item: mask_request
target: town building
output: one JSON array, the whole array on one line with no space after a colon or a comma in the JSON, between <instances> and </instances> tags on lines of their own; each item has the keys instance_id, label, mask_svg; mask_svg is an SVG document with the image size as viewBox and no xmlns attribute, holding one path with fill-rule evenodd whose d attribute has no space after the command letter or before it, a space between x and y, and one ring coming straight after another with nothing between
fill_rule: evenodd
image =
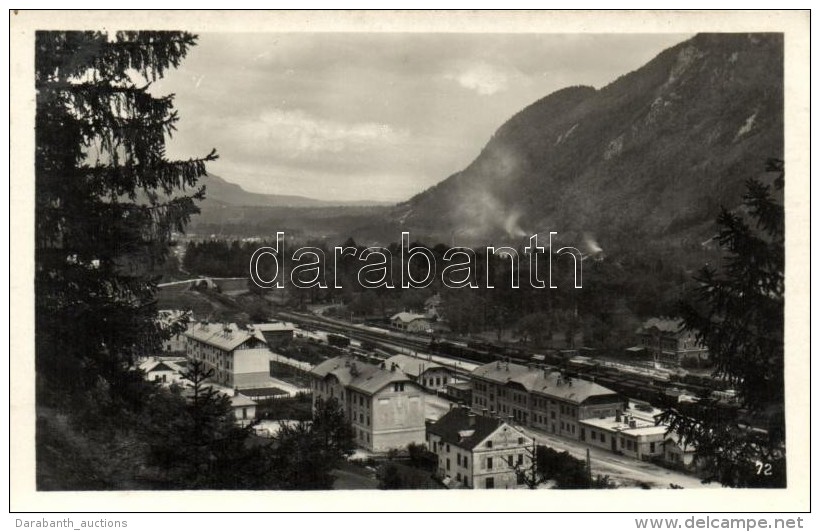
<instances>
[{"instance_id":1,"label":"town building","mask_svg":"<svg viewBox=\"0 0 820 532\"><path fill-rule=\"evenodd\" d=\"M427 428L427 446L438 458L438 476L450 485L474 489L513 489L523 486L522 478L516 472L531 466L533 441L519 430L498 418L476 414L465 407L455 407Z\"/></svg>"},{"instance_id":2,"label":"town building","mask_svg":"<svg viewBox=\"0 0 820 532\"><path fill-rule=\"evenodd\" d=\"M401 354L397 354L385 360L388 367L392 364L396 364L400 370L408 376L415 382L419 384L428 390L435 391L445 388L453 379L453 370L431 360L431 357L425 358Z\"/></svg>"},{"instance_id":3,"label":"town building","mask_svg":"<svg viewBox=\"0 0 820 532\"><path fill-rule=\"evenodd\" d=\"M472 383L468 381L459 381L455 382L451 382L447 384L446 391L447 395L458 403L468 406L472 404Z\"/></svg>"},{"instance_id":4,"label":"town building","mask_svg":"<svg viewBox=\"0 0 820 532\"><path fill-rule=\"evenodd\" d=\"M233 324L226 324L202 322L193 325L185 333L187 341L186 353L189 360L197 360L202 362L204 371L213 369L214 373L211 380L231 388L262 388L270 386L270 352L264 337L260 332L252 328L242 329Z\"/></svg>"},{"instance_id":5,"label":"town building","mask_svg":"<svg viewBox=\"0 0 820 532\"><path fill-rule=\"evenodd\" d=\"M230 399L231 405L236 423L242 426L246 426L254 421L256 414L256 407L257 403L253 400L240 393L235 393Z\"/></svg>"},{"instance_id":6,"label":"town building","mask_svg":"<svg viewBox=\"0 0 820 532\"><path fill-rule=\"evenodd\" d=\"M287 345L293 339L295 327L292 324L281 322L274 323L254 324L253 327L262 334L269 347L272 350Z\"/></svg>"},{"instance_id":7,"label":"town building","mask_svg":"<svg viewBox=\"0 0 820 532\"><path fill-rule=\"evenodd\" d=\"M164 385L169 385L182 382L184 380L182 376L184 372L184 359L172 359L151 357L139 364L139 368L145 373L146 380L161 383Z\"/></svg>"},{"instance_id":8,"label":"town building","mask_svg":"<svg viewBox=\"0 0 820 532\"><path fill-rule=\"evenodd\" d=\"M340 404L354 431L355 440L358 446L374 452L385 452L391 449L402 449L413 443L422 444L425 440L425 393L423 388L407 375L395 364L374 365L357 361L352 356L341 356L320 363L310 371L314 408L319 399L326 401L334 399Z\"/></svg>"},{"instance_id":9,"label":"town building","mask_svg":"<svg viewBox=\"0 0 820 532\"><path fill-rule=\"evenodd\" d=\"M663 457L665 462L672 466L684 469L689 469L695 466L695 454L696 450L693 445L684 443L681 437L675 433L671 433L664 439L664 452Z\"/></svg>"},{"instance_id":10,"label":"town building","mask_svg":"<svg viewBox=\"0 0 820 532\"><path fill-rule=\"evenodd\" d=\"M560 436L578 440L581 435L579 422L584 419L614 416L618 409L623 409L623 401L616 392L590 381L572 378L552 369L533 365L525 366L504 361L498 361L480 366L472 371L472 406L475 411L497 415L503 418L509 418L522 425L540 429Z\"/></svg>"},{"instance_id":11,"label":"town building","mask_svg":"<svg viewBox=\"0 0 820 532\"><path fill-rule=\"evenodd\" d=\"M407 312L400 312L391 317L390 320L391 326L397 329L409 332L426 332L431 330L431 320L426 316L422 314L418 314Z\"/></svg>"},{"instance_id":12,"label":"town building","mask_svg":"<svg viewBox=\"0 0 820 532\"><path fill-rule=\"evenodd\" d=\"M158 317L160 328L164 331L173 328L179 331L173 334L168 338L163 339L162 344L162 352L161 356L170 356L184 354L186 350L187 343L184 333L190 326L193 322L193 315L191 311L173 310L167 309L158 311L159 317Z\"/></svg>"},{"instance_id":13,"label":"town building","mask_svg":"<svg viewBox=\"0 0 820 532\"><path fill-rule=\"evenodd\" d=\"M618 410L615 415L601 418L588 418L580 421L580 441L585 442L592 446L620 453L639 460L649 460L655 457L662 457L664 453L664 442L668 428L666 425L656 425L655 423Z\"/></svg>"},{"instance_id":14,"label":"town building","mask_svg":"<svg viewBox=\"0 0 820 532\"><path fill-rule=\"evenodd\" d=\"M442 319L441 309L442 303L442 298L437 292L436 294L426 299L424 304L425 310L425 316L429 319L434 321Z\"/></svg>"},{"instance_id":15,"label":"town building","mask_svg":"<svg viewBox=\"0 0 820 532\"><path fill-rule=\"evenodd\" d=\"M708 348L699 343L693 331L684 330L682 321L676 319L658 318L650 318L636 332L638 339L639 347L644 349L652 358L656 365L663 365L677 367L684 363L700 364L705 363L709 359Z\"/></svg>"}]
</instances>

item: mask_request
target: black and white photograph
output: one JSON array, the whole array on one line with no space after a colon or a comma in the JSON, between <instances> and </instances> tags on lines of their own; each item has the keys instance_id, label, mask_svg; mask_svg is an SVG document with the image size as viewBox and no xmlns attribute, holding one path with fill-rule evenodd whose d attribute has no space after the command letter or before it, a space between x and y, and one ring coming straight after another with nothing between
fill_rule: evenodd
<instances>
[{"instance_id":1,"label":"black and white photograph","mask_svg":"<svg viewBox=\"0 0 820 532\"><path fill-rule=\"evenodd\" d=\"M703 509L772 510L805 511L809 505L808 12L183 12L27 12L11 13L11 222L12 270L10 414L12 506L24 511L121 508L140 513L139 497L186 501L169 511L218 511L246 496L264 502L252 511L292 511L310 490L312 512L343 496L358 511L398 510L491 510L651 512Z\"/></svg>"}]
</instances>

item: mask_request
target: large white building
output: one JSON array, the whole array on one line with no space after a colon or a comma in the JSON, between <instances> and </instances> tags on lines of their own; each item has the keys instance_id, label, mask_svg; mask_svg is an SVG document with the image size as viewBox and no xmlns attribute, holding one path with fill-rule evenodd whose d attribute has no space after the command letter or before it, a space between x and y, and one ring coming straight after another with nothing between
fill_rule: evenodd
<instances>
[{"instance_id":1,"label":"large white building","mask_svg":"<svg viewBox=\"0 0 820 532\"><path fill-rule=\"evenodd\" d=\"M438 476L454 486L475 489L514 489L524 485L519 472L531 466L533 441L516 428L497 418L479 415L463 407L455 407L427 429L427 446L438 458Z\"/></svg>"},{"instance_id":2,"label":"large white building","mask_svg":"<svg viewBox=\"0 0 820 532\"><path fill-rule=\"evenodd\" d=\"M201 322L193 325L184 333L187 340L186 353L189 359L203 361L205 370L214 369L212 381L231 388L261 388L270 386L270 352L264 337L260 332L252 329L242 329L233 324L226 324Z\"/></svg>"},{"instance_id":3,"label":"large white building","mask_svg":"<svg viewBox=\"0 0 820 532\"><path fill-rule=\"evenodd\" d=\"M422 444L425 438L425 394L423 389L405 374L394 364L382 367L357 361L348 355L328 360L314 367L310 373L312 380L311 386L315 404L318 399L336 399L343 409L353 428L357 445L368 450L379 452L405 448L411 443Z\"/></svg>"},{"instance_id":4,"label":"large white building","mask_svg":"<svg viewBox=\"0 0 820 532\"><path fill-rule=\"evenodd\" d=\"M624 401L616 392L590 381L570 378L557 371L532 365L528 366L499 361L480 366L472 372L472 406L475 411L496 414L503 418L511 418L517 423L569 438L583 440L585 428L578 422L591 418L614 417L618 409L624 409Z\"/></svg>"}]
</instances>

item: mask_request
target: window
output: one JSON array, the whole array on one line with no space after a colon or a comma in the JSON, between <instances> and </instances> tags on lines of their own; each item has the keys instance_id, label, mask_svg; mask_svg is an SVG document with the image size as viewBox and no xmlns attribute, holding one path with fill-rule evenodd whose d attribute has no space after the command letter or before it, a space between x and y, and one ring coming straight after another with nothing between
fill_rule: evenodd
<instances>
[{"instance_id":1,"label":"window","mask_svg":"<svg viewBox=\"0 0 820 532\"><path fill-rule=\"evenodd\" d=\"M606 443L606 437L605 433L601 433L601 441L602 443Z\"/></svg>"},{"instance_id":2,"label":"window","mask_svg":"<svg viewBox=\"0 0 820 532\"><path fill-rule=\"evenodd\" d=\"M518 454L517 459L517 465L523 465L523 454Z\"/></svg>"},{"instance_id":3,"label":"window","mask_svg":"<svg viewBox=\"0 0 820 532\"><path fill-rule=\"evenodd\" d=\"M494 489L494 479L493 477L489 477L485 479L485 488L488 489Z\"/></svg>"},{"instance_id":4,"label":"window","mask_svg":"<svg viewBox=\"0 0 820 532\"><path fill-rule=\"evenodd\" d=\"M492 440L488 440L486 443L486 447L488 448L492 448L493 447Z\"/></svg>"},{"instance_id":5,"label":"window","mask_svg":"<svg viewBox=\"0 0 820 532\"><path fill-rule=\"evenodd\" d=\"M590 439L594 441L595 439L596 441L596 432L594 431L590 431Z\"/></svg>"},{"instance_id":6,"label":"window","mask_svg":"<svg viewBox=\"0 0 820 532\"><path fill-rule=\"evenodd\" d=\"M459 473L457 473L456 478L456 479L459 483L461 480L461 474Z\"/></svg>"},{"instance_id":7,"label":"window","mask_svg":"<svg viewBox=\"0 0 820 532\"><path fill-rule=\"evenodd\" d=\"M446 469L449 471L451 468L451 462L450 458L447 458L446 461Z\"/></svg>"},{"instance_id":8,"label":"window","mask_svg":"<svg viewBox=\"0 0 820 532\"><path fill-rule=\"evenodd\" d=\"M523 445L524 443L524 439L523 437L519 437L518 439L518 443L519 445Z\"/></svg>"},{"instance_id":9,"label":"window","mask_svg":"<svg viewBox=\"0 0 820 532\"><path fill-rule=\"evenodd\" d=\"M370 424L370 416L368 416L370 415L366 416L366 425L369 426Z\"/></svg>"},{"instance_id":10,"label":"window","mask_svg":"<svg viewBox=\"0 0 820 532\"><path fill-rule=\"evenodd\" d=\"M450 444L448 444L450 443L446 444L446 452L449 453L450 453Z\"/></svg>"},{"instance_id":11,"label":"window","mask_svg":"<svg viewBox=\"0 0 820 532\"><path fill-rule=\"evenodd\" d=\"M404 383L394 383L394 392L403 392L404 390Z\"/></svg>"},{"instance_id":12,"label":"window","mask_svg":"<svg viewBox=\"0 0 820 532\"><path fill-rule=\"evenodd\" d=\"M247 419L247 408L245 407L243 407L242 412L242 417L243 419Z\"/></svg>"},{"instance_id":13,"label":"window","mask_svg":"<svg viewBox=\"0 0 820 532\"><path fill-rule=\"evenodd\" d=\"M486 469L491 470L493 469L493 459L492 457L488 457L486 463Z\"/></svg>"},{"instance_id":14,"label":"window","mask_svg":"<svg viewBox=\"0 0 820 532\"><path fill-rule=\"evenodd\" d=\"M656 451L656 446L655 442L651 442L650 445L650 453L655 453Z\"/></svg>"}]
</instances>

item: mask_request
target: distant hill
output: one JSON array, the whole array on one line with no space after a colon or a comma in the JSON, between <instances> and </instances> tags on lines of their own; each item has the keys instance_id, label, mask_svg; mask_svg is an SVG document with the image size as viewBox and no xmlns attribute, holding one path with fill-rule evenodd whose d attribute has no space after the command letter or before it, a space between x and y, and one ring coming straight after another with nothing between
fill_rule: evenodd
<instances>
[{"instance_id":1,"label":"distant hill","mask_svg":"<svg viewBox=\"0 0 820 532\"><path fill-rule=\"evenodd\" d=\"M643 67L598 90L587 86L562 89L528 106L500 127L470 166L398 206L391 212L390 224L424 238L445 242L519 238L536 232L555 231L576 236L591 235L605 246L609 240L691 243L714 231L714 220L721 205L740 205L745 180L760 174L768 157L783 157L783 40L780 34L702 34L665 51Z\"/></svg>"},{"instance_id":2,"label":"distant hill","mask_svg":"<svg viewBox=\"0 0 820 532\"><path fill-rule=\"evenodd\" d=\"M203 205L203 210L207 209L210 203L225 205L245 207L319 207L342 206L371 206L386 205L390 203L362 200L364 201L324 201L300 196L256 193L246 191L240 186L229 182L213 173L199 179L199 183L206 186L206 200Z\"/></svg>"}]
</instances>

